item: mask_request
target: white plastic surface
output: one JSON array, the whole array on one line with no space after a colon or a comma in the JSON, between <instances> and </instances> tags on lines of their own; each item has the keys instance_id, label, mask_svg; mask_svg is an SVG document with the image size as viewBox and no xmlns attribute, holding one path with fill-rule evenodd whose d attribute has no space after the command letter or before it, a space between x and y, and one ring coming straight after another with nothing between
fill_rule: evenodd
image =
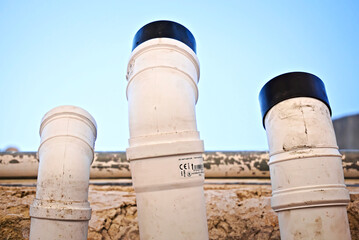
<instances>
[{"instance_id":1,"label":"white plastic surface","mask_svg":"<svg viewBox=\"0 0 359 240\"><path fill-rule=\"evenodd\" d=\"M350 234L347 216L346 207L349 201L349 193L345 186L341 158L337 145L329 110L324 103L313 98L299 97L286 100L275 105L266 115L265 122L270 153L270 160L269 164L272 188L272 208L278 213L281 235L281 239L350 239Z\"/></svg>"},{"instance_id":2,"label":"white plastic surface","mask_svg":"<svg viewBox=\"0 0 359 240\"><path fill-rule=\"evenodd\" d=\"M197 83L199 78L199 62L194 52L186 45L174 39L160 38L155 38L147 41L143 43L134 50L129 61L127 77L128 81L127 92L129 111L130 147L141 145L147 145L151 143L166 143L170 141L177 141L198 140L199 136L196 125L195 106L198 95Z\"/></svg>"},{"instance_id":3,"label":"white plastic surface","mask_svg":"<svg viewBox=\"0 0 359 240\"><path fill-rule=\"evenodd\" d=\"M30 240L45 239L87 239L88 222L91 217L91 210L88 200L89 170L94 156L94 146L96 138L96 124L91 115L84 110L80 108L72 106L60 106L49 111L42 120L40 129L41 143L38 150L39 162L36 197L30 208L31 223L30 232Z\"/></svg>"},{"instance_id":4,"label":"white plastic surface","mask_svg":"<svg viewBox=\"0 0 359 240\"><path fill-rule=\"evenodd\" d=\"M127 78L128 80L127 93L129 108L130 145L126 152L130 165L133 183L136 193L139 226L141 239L208 239L208 233L204 195L203 190L204 174L202 154L204 150L196 125L195 107L198 96L197 84L199 77L199 64L196 55L188 46L174 39L162 38L147 40L137 47L133 52L129 61Z\"/></svg>"}]
</instances>

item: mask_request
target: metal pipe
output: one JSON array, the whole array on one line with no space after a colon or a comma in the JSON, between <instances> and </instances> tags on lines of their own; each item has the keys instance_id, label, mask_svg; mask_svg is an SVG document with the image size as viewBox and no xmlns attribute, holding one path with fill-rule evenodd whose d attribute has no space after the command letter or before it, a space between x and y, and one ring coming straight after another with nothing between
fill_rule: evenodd
<instances>
[{"instance_id":1,"label":"metal pipe","mask_svg":"<svg viewBox=\"0 0 359 240\"><path fill-rule=\"evenodd\" d=\"M92 116L87 112L80 108L72 106L61 106L53 109L46 114L42 120L40 129L41 143L38 150L39 162L36 197L33 203L30 207L31 225L30 230L30 240L47 239L87 239L88 223L91 217L91 209L88 200L89 170L94 156L94 146L97 132L96 127L96 123Z\"/></svg>"},{"instance_id":2,"label":"metal pipe","mask_svg":"<svg viewBox=\"0 0 359 240\"><path fill-rule=\"evenodd\" d=\"M349 193L345 186L340 153L338 149L331 119L331 111L323 82L317 77L308 73L294 72L281 75L270 80L262 89L260 93L260 101L264 125L267 135L270 159L269 164L272 189L272 196L271 203L273 210L277 212L280 226L281 239L350 239L350 233L346 208L349 201Z\"/></svg>"},{"instance_id":3,"label":"metal pipe","mask_svg":"<svg viewBox=\"0 0 359 240\"><path fill-rule=\"evenodd\" d=\"M204 148L196 127L195 106L198 96L199 62L196 55L195 39L188 29L177 23L168 21L158 21L147 24L138 31L134 39L133 51L128 64L127 77L128 82L127 93L129 112L129 124L130 134L129 147L126 152L127 158L130 162L133 185L136 193L136 197L140 235L141 239L208 239L208 231L203 187L204 177L203 160L202 155Z\"/></svg>"}]
</instances>

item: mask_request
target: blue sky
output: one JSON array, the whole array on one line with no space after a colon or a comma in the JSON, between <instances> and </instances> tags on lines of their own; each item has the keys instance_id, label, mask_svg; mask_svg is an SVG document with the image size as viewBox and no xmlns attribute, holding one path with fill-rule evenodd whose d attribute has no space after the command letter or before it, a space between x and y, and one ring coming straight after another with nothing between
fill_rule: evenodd
<instances>
[{"instance_id":1,"label":"blue sky","mask_svg":"<svg viewBox=\"0 0 359 240\"><path fill-rule=\"evenodd\" d=\"M76 105L89 111L97 121L98 129L96 151L125 151L129 139L125 75L134 35L143 25L156 20L170 20L178 22L187 27L195 36L197 43L197 53L201 66L201 78L199 82L199 100L197 104L197 125L207 150L267 150L265 131L262 127L258 98L259 91L265 83L275 76L292 71L305 71L315 74L324 81L333 113L333 118L359 112L359 1L353 1L153 1L13 1L1 0L0 8L0 151L11 145L17 146L21 151L37 151L40 139L38 134L41 119L46 112L59 105Z\"/></svg>"}]
</instances>

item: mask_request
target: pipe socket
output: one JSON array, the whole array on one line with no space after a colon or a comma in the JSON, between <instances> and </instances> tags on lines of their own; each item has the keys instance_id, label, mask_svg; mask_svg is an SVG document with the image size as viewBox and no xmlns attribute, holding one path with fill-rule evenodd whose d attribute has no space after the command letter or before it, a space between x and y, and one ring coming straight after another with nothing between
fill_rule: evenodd
<instances>
[{"instance_id":1,"label":"pipe socket","mask_svg":"<svg viewBox=\"0 0 359 240\"><path fill-rule=\"evenodd\" d=\"M133 184L136 193L139 227L141 239L208 239L208 232L203 187L204 177L203 158L204 146L197 130L196 122L195 107L198 97L199 63L196 53L195 39L189 30L177 23L168 21L158 21L147 24L138 31L134 39L133 50L128 64L127 75L127 95L129 110L129 128L130 132L129 147L126 152L130 165Z\"/></svg>"},{"instance_id":2,"label":"pipe socket","mask_svg":"<svg viewBox=\"0 0 359 240\"><path fill-rule=\"evenodd\" d=\"M46 113L42 120L40 129L41 143L38 150L39 164L37 183L36 197L33 203L30 207L31 225L30 230L30 240L45 239L87 239L88 223L91 217L91 209L88 200L88 193L90 166L94 157L94 148L97 132L96 122L92 116L86 111L80 108L73 106L59 106Z\"/></svg>"},{"instance_id":3,"label":"pipe socket","mask_svg":"<svg viewBox=\"0 0 359 240\"><path fill-rule=\"evenodd\" d=\"M331 119L331 110L323 82L317 77L311 74L302 72L294 72L281 75L272 79L262 88L259 97L263 119L263 125L266 130L270 157L269 164L272 189L271 203L273 210L277 212L279 220L281 239L350 239L350 233L346 207L349 201L349 193L344 183L341 155L338 150L334 131Z\"/></svg>"}]
</instances>

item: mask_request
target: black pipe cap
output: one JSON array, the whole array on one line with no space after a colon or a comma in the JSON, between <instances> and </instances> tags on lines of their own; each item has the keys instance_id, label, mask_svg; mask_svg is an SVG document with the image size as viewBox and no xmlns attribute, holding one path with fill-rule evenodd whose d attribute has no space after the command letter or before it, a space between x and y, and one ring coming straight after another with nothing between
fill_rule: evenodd
<instances>
[{"instance_id":1,"label":"black pipe cap","mask_svg":"<svg viewBox=\"0 0 359 240\"><path fill-rule=\"evenodd\" d=\"M181 25L175 22L162 20L164 21L158 21L152 22L142 27L136 34L133 41L132 51L138 46L142 43L148 40L156 38L171 38L180 41L185 44L189 47L196 53L196 42L194 37L188 29Z\"/></svg>"},{"instance_id":2,"label":"black pipe cap","mask_svg":"<svg viewBox=\"0 0 359 240\"><path fill-rule=\"evenodd\" d=\"M259 97L260 106L262 115L262 119L264 128L265 128L264 121L266 115L271 108L277 104L283 101L291 98L302 97L311 97L319 100L325 103L329 109L331 115L331 110L325 88L324 84L321 79L314 75L309 73L303 72L290 72L278 76L272 79L264 85L260 92Z\"/></svg>"}]
</instances>

